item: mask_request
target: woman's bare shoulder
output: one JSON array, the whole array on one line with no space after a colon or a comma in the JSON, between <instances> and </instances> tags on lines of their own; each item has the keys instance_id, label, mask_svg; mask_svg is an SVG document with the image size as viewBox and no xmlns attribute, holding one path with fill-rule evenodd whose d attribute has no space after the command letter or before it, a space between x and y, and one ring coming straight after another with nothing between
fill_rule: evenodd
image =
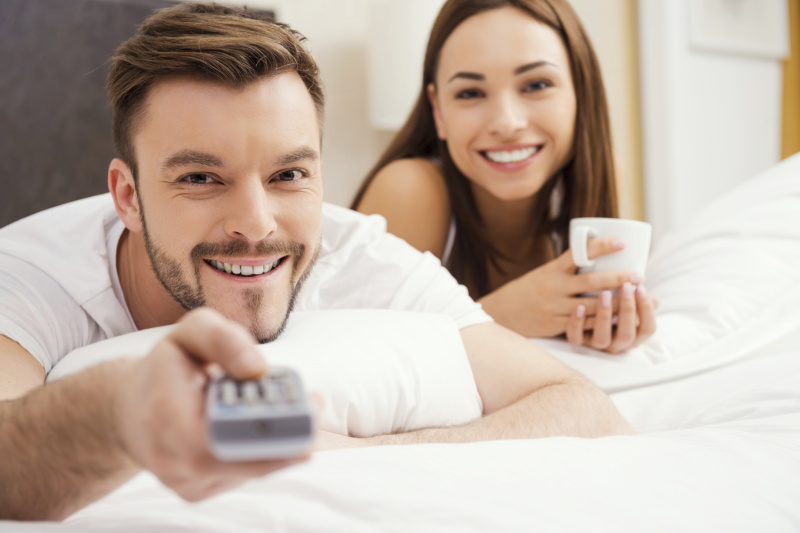
<instances>
[{"instance_id":1,"label":"woman's bare shoulder","mask_svg":"<svg viewBox=\"0 0 800 533\"><path fill-rule=\"evenodd\" d=\"M388 230L422 251L430 251L440 258L444 249L449 228L450 214L450 202L443 176L435 163L423 158L408 158L394 161L379 171L367 189L357 209L361 213L382 215L387 221Z\"/></svg>"}]
</instances>

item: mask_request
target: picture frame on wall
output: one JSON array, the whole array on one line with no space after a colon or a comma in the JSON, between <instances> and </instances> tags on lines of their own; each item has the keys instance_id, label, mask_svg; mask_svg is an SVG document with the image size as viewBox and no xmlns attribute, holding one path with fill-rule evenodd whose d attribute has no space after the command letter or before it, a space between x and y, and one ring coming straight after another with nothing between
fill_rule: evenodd
<instances>
[{"instance_id":1,"label":"picture frame on wall","mask_svg":"<svg viewBox=\"0 0 800 533\"><path fill-rule=\"evenodd\" d=\"M785 59L789 52L788 7L786 0L689 0L690 24L690 44L693 49L706 52L723 53L779 60Z\"/></svg>"}]
</instances>

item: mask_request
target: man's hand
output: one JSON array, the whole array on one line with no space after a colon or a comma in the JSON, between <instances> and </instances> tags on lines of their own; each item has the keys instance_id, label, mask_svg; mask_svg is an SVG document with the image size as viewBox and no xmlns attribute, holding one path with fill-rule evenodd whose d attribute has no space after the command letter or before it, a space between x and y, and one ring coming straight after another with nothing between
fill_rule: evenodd
<instances>
[{"instance_id":1,"label":"man's hand","mask_svg":"<svg viewBox=\"0 0 800 533\"><path fill-rule=\"evenodd\" d=\"M251 477L260 476L306 458L283 461L238 463L220 463L208 451L204 406L205 385L210 371L216 367L237 378L256 377L267 370L247 330L214 312L203 308L186 314L179 324L148 356L137 359L126 358L108 361L54 383L38 387L34 378L20 371L6 378L5 396L16 399L0 402L0 519L61 520L113 490L144 468L152 471L163 483L188 500L196 501L232 487ZM28 368L19 362L32 357L8 339L0 338L0 371Z\"/></svg>"},{"instance_id":2,"label":"man's hand","mask_svg":"<svg viewBox=\"0 0 800 533\"><path fill-rule=\"evenodd\" d=\"M278 461L242 462L220 462L209 453L206 428L204 391L210 372L219 367L227 374L238 379L257 378L264 374L266 368L263 358L256 349L254 339L242 326L209 309L199 309L187 314L170 334L156 346L148 356L134 363L116 408L119 431L126 450L138 465L153 472L165 484L187 500L196 501L233 487L250 478L261 476L308 458Z\"/></svg>"}]
</instances>

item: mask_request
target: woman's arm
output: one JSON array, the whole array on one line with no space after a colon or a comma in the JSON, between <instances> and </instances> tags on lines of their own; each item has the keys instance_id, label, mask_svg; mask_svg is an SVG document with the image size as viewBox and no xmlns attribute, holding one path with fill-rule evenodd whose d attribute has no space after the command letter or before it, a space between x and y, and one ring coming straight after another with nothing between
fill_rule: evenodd
<instances>
[{"instance_id":1,"label":"woman's arm","mask_svg":"<svg viewBox=\"0 0 800 533\"><path fill-rule=\"evenodd\" d=\"M420 251L429 251L441 259L445 248L451 216L449 197L443 176L435 164L422 158L396 160L380 170L367 189L356 210L365 214L379 214L386 219L388 232L402 238Z\"/></svg>"}]
</instances>

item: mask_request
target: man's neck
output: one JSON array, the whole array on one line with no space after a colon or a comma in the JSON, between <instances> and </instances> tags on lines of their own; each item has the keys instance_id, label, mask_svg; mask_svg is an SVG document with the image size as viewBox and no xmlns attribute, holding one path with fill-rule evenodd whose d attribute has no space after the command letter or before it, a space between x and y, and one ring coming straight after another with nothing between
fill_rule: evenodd
<instances>
[{"instance_id":1,"label":"man's neck","mask_svg":"<svg viewBox=\"0 0 800 533\"><path fill-rule=\"evenodd\" d=\"M143 235L139 233L132 233L126 229L122 233L117 251L117 271L124 298L137 329L144 329L173 324L187 311L179 303L175 301L158 280L154 272L146 250Z\"/></svg>"}]
</instances>

